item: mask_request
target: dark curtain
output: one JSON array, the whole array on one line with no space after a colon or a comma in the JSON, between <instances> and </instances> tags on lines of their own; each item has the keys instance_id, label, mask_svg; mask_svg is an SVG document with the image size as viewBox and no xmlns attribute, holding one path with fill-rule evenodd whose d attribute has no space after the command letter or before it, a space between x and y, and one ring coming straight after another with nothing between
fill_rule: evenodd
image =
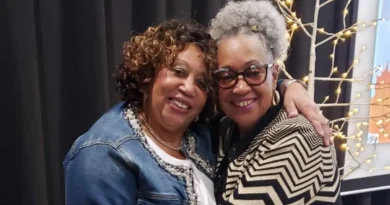
<instances>
[{"instance_id":1,"label":"dark curtain","mask_svg":"<svg viewBox=\"0 0 390 205\"><path fill-rule=\"evenodd\" d=\"M76 138L90 127L93 122L111 106L119 101L115 91L115 80L113 76L117 65L122 61L121 51L123 42L129 39L131 34L143 31L147 26L157 24L167 19L174 18L194 19L206 25L227 0L108 0L0 0L0 54L2 103L3 111L1 156L0 187L0 204L25 205L64 205L64 196L62 160ZM287 66L294 77L301 78L306 71L308 61L304 49L308 48L307 40L299 36L293 41L291 53ZM344 0L329 6L321 14L320 22L331 31L340 27L341 23L336 17L341 13ZM311 18L313 0L301 0L296 2L296 8L302 15L303 19ZM318 76L325 75L320 67L329 68L329 47L323 46L318 57ZM347 65L354 50L347 44L338 51L341 56L339 64ZM319 84L321 90L328 93L335 89L330 85ZM315 98L322 99L321 93L317 93ZM336 112L332 111L329 117L333 117ZM349 22L353 21L352 16Z\"/></svg>"}]
</instances>

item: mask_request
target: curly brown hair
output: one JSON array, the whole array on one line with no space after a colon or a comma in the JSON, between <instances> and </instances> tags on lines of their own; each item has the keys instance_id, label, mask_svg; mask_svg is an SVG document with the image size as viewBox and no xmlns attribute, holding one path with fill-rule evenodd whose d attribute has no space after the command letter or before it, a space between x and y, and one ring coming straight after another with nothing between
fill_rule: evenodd
<instances>
[{"instance_id":1,"label":"curly brown hair","mask_svg":"<svg viewBox=\"0 0 390 205\"><path fill-rule=\"evenodd\" d=\"M128 103L132 103L138 108L142 108L144 101L144 95L148 94L150 86L154 81L155 74L164 66L171 67L173 64L179 52L183 50L188 43L193 43L199 47L203 53L206 66L206 71L208 80L206 85L208 98L205 106L199 117L199 121L207 120L215 115L216 87L212 77L212 72L216 67L216 44L209 34L206 28L199 24L193 21L188 22L175 19L163 23L154 27L150 27L142 34L134 36L127 42L125 42L123 50L124 61L118 68L116 89L119 93L122 100Z\"/></svg>"}]
</instances>

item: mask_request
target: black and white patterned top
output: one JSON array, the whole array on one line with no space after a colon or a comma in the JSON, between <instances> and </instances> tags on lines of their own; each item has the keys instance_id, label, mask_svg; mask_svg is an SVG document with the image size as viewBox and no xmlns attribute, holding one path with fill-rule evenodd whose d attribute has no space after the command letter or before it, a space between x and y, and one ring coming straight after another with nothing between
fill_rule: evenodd
<instances>
[{"instance_id":1,"label":"black and white patterned top","mask_svg":"<svg viewBox=\"0 0 390 205\"><path fill-rule=\"evenodd\" d=\"M322 138L316 132L314 128L307 119L302 116L294 118L288 118L287 112L277 107L272 107L259 122L251 134L241 139L236 129L237 125L226 117L221 120L219 134L217 172L215 183L215 189L217 204L264 204L268 205L291 204L301 205L306 204L342 204L340 194L340 177L336 159L334 147L324 147Z\"/></svg>"}]
</instances>

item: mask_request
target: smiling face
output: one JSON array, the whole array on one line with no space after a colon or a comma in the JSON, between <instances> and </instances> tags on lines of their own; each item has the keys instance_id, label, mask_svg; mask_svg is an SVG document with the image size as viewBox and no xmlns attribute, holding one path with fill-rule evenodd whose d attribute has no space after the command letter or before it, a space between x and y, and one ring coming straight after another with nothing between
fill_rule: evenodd
<instances>
[{"instance_id":1,"label":"smiling face","mask_svg":"<svg viewBox=\"0 0 390 205\"><path fill-rule=\"evenodd\" d=\"M255 86L250 86L244 79L242 75L238 76L237 84L236 84L231 88L219 88L219 94L218 98L221 108L225 114L239 125L241 131L252 129L255 124L267 111L272 105L273 93L276 87L276 83L278 74L278 66L272 66L268 68L263 84ZM237 72L249 71L247 70L261 65L273 63L272 54L256 36L239 35L237 36L225 37L219 41L217 57L219 68L225 68Z\"/></svg>"},{"instance_id":2,"label":"smiling face","mask_svg":"<svg viewBox=\"0 0 390 205\"><path fill-rule=\"evenodd\" d=\"M206 66L204 62L203 54L199 48L193 44L188 44L178 55L172 67L160 69L156 74L153 85L150 91L150 95L145 110L150 118L153 122L154 126L158 126L168 131L175 132L185 130L201 112L205 105L207 100L207 93L205 87L205 78Z\"/></svg>"}]
</instances>

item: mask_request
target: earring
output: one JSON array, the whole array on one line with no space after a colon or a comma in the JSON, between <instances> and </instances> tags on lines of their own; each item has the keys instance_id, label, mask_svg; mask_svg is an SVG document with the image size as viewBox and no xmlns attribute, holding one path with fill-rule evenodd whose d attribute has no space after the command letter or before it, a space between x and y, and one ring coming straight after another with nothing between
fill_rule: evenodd
<instances>
[{"instance_id":1,"label":"earring","mask_svg":"<svg viewBox=\"0 0 390 205\"><path fill-rule=\"evenodd\" d=\"M272 104L273 106L277 106L280 102L280 95L278 91L276 90L274 90L274 96L273 94Z\"/></svg>"},{"instance_id":2,"label":"earring","mask_svg":"<svg viewBox=\"0 0 390 205\"><path fill-rule=\"evenodd\" d=\"M199 119L199 115L195 118L194 122L197 122Z\"/></svg>"}]
</instances>

